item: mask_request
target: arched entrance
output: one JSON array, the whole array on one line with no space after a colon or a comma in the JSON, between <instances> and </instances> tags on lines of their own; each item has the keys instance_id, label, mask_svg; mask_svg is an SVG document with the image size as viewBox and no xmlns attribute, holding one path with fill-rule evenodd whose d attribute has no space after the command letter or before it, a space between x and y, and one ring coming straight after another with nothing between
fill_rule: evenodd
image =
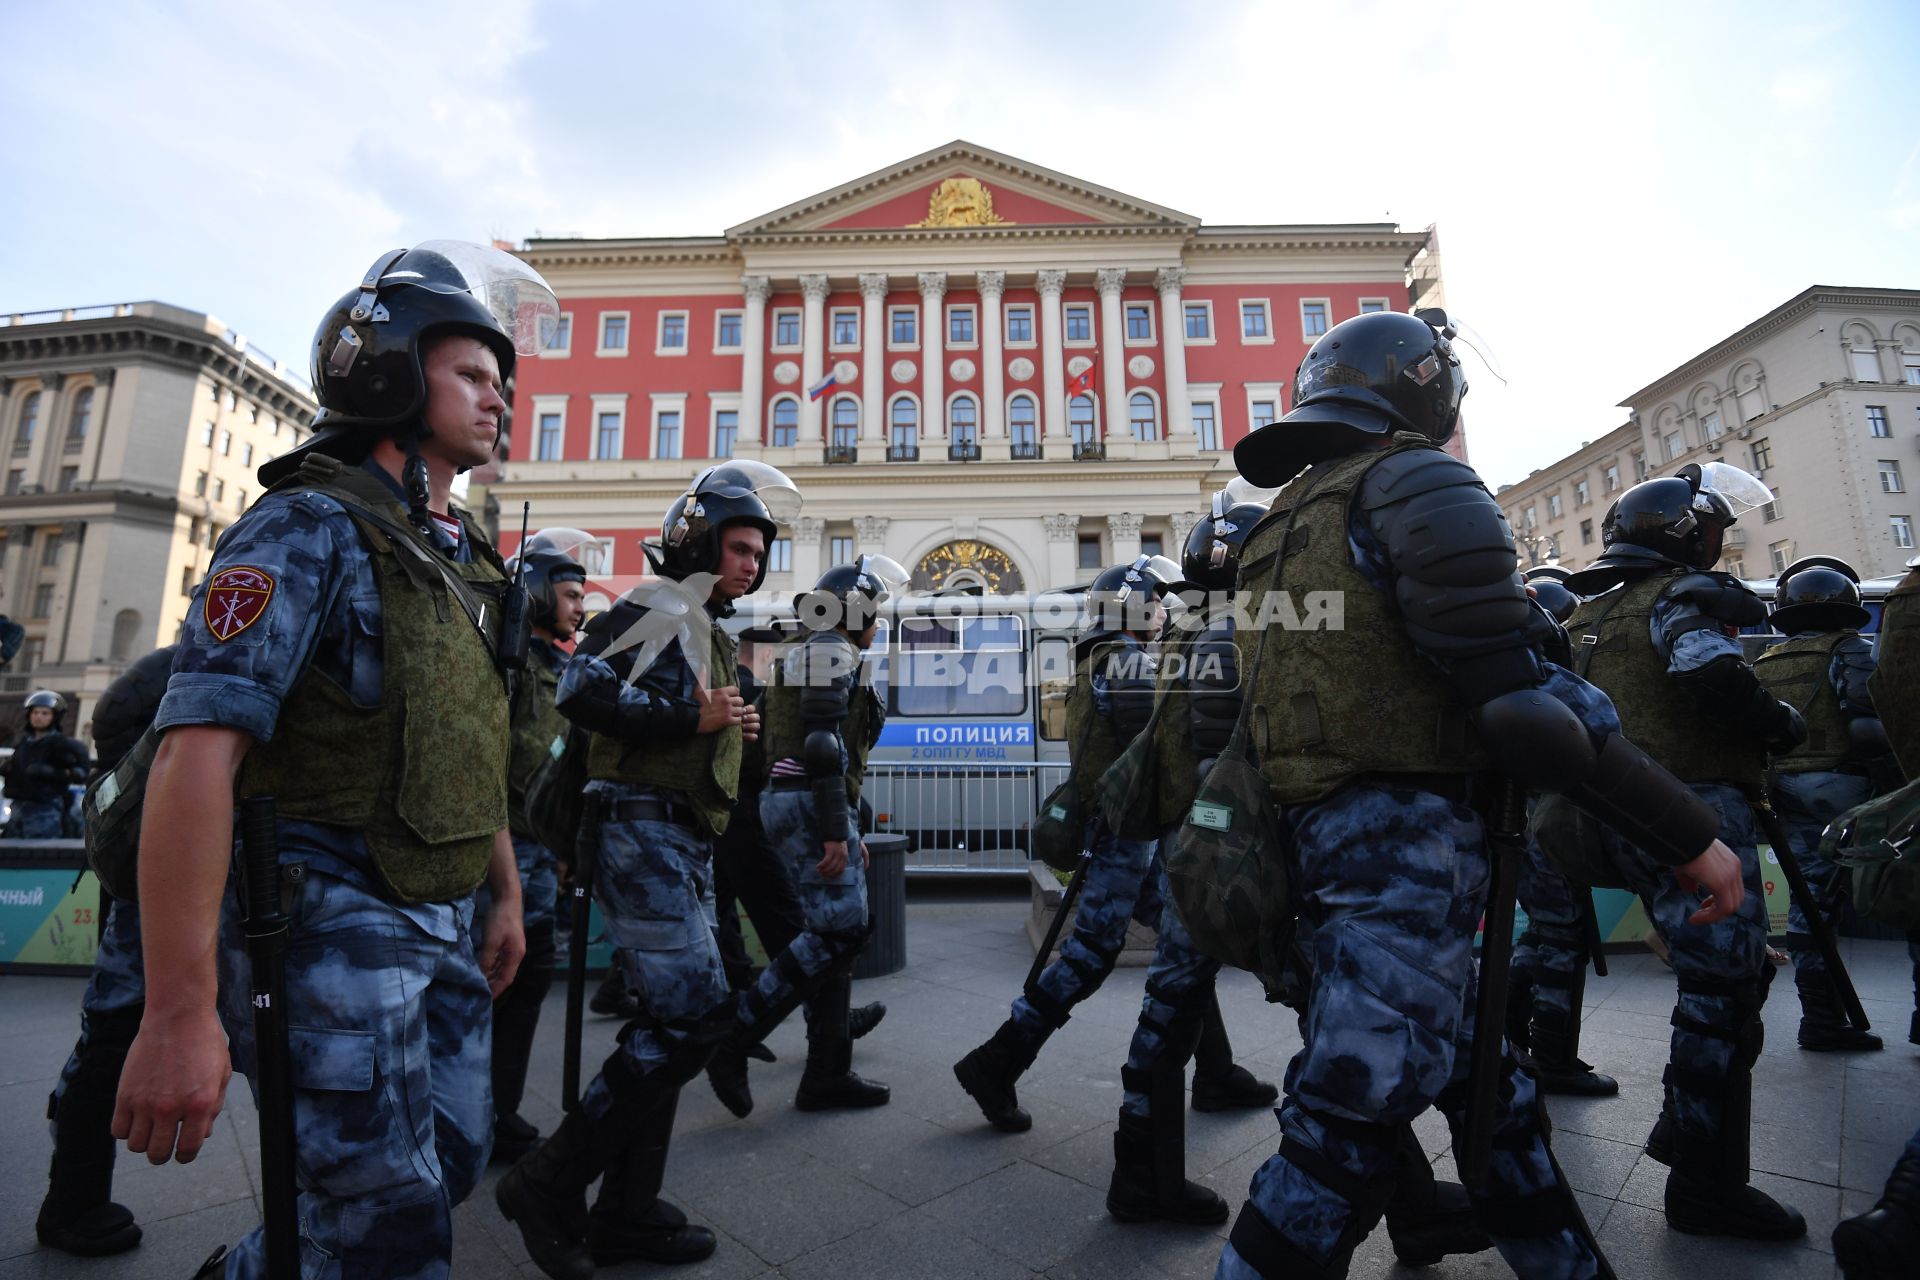
<instances>
[{"instance_id":1,"label":"arched entrance","mask_svg":"<svg viewBox=\"0 0 1920 1280\"><path fill-rule=\"evenodd\" d=\"M1000 595L1020 594L1025 589L1023 576L1011 557L999 548L977 539L957 539L943 544L926 553L913 568L910 589L922 592L956 589L973 589Z\"/></svg>"}]
</instances>

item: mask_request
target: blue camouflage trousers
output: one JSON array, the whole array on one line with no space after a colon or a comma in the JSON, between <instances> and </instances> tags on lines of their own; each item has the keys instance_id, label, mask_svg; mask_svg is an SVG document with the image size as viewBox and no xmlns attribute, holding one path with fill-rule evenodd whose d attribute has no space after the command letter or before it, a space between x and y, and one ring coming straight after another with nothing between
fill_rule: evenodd
<instances>
[{"instance_id":1,"label":"blue camouflage trousers","mask_svg":"<svg viewBox=\"0 0 1920 1280\"><path fill-rule=\"evenodd\" d=\"M59 1103L82 1070L89 1053L105 1051L123 1056L135 1033L144 1008L145 988L139 909L135 901L110 898L102 892L107 913L93 967L81 1003L81 1034L49 1100L50 1129L54 1125Z\"/></svg>"},{"instance_id":2,"label":"blue camouflage trousers","mask_svg":"<svg viewBox=\"0 0 1920 1280\"><path fill-rule=\"evenodd\" d=\"M1041 1043L1069 1018L1072 1007L1092 995L1109 975L1124 944L1130 920L1158 926L1169 902L1162 890L1162 877L1157 871L1156 840L1125 840L1099 826L1090 839L1092 855L1082 887L1072 934L1060 945L1058 958L1046 966L1036 981L1012 1002L1011 1020L1034 1044Z\"/></svg>"},{"instance_id":3,"label":"blue camouflage trousers","mask_svg":"<svg viewBox=\"0 0 1920 1280\"><path fill-rule=\"evenodd\" d=\"M1516 995L1524 988L1532 1006L1520 1014L1542 1022L1550 1020L1569 1028L1580 1012L1573 1008L1573 994L1582 966L1587 962L1581 894L1591 892L1574 885L1552 867L1538 847L1530 841L1517 886L1517 899L1527 918L1527 927L1516 941L1512 958Z\"/></svg>"},{"instance_id":4,"label":"blue camouflage trousers","mask_svg":"<svg viewBox=\"0 0 1920 1280\"><path fill-rule=\"evenodd\" d=\"M1872 795L1871 781L1864 776L1828 771L1776 775L1772 787L1772 803L1811 892L1829 922L1834 924L1847 899L1848 880L1839 867L1821 855L1818 844L1827 825L1847 810L1866 802ZM1797 974L1826 974L1826 960L1813 941L1813 932L1797 900L1790 905L1788 915L1788 944Z\"/></svg>"},{"instance_id":5,"label":"blue camouflage trousers","mask_svg":"<svg viewBox=\"0 0 1920 1280\"><path fill-rule=\"evenodd\" d=\"M365 886L309 868L293 903L286 962L286 997L293 1080L303 1280L437 1280L450 1274L453 1207L469 1196L485 1167L493 1124L489 1076L491 997L467 936L471 899L426 909L397 907ZM232 889L223 914L221 1011L236 1066L252 1077L255 1069L248 964ZM263 1229L255 1229L228 1254L228 1280L254 1280L267 1274ZM447 916L443 937L420 921Z\"/></svg>"},{"instance_id":6,"label":"blue camouflage trousers","mask_svg":"<svg viewBox=\"0 0 1920 1280\"><path fill-rule=\"evenodd\" d=\"M63 819L64 809L59 803L15 799L12 803L11 814L5 830L5 837L13 839L59 839L64 833Z\"/></svg>"},{"instance_id":7,"label":"blue camouflage trousers","mask_svg":"<svg viewBox=\"0 0 1920 1280\"><path fill-rule=\"evenodd\" d=\"M497 1120L517 1115L524 1097L527 1069L543 1002L552 982L556 963L557 869L553 855L543 844L522 836L511 837L521 886L523 926L526 950L513 982L495 998L492 1056L492 1083ZM493 906L491 890L484 881L475 892L470 939L477 957L483 949L487 922Z\"/></svg>"},{"instance_id":8,"label":"blue camouflage trousers","mask_svg":"<svg viewBox=\"0 0 1920 1280\"><path fill-rule=\"evenodd\" d=\"M1165 854L1176 832L1164 835L1149 874L1154 878L1154 892L1162 904L1156 948L1148 969L1140 1017L1130 1044L1123 1080L1122 1114L1146 1119L1151 1115L1151 1081L1155 1072L1182 1069L1197 1039L1221 963L1200 951L1175 910L1165 870Z\"/></svg>"},{"instance_id":9,"label":"blue camouflage trousers","mask_svg":"<svg viewBox=\"0 0 1920 1280\"><path fill-rule=\"evenodd\" d=\"M1310 927L1311 981L1304 1046L1289 1065L1280 1115L1282 1146L1253 1176L1246 1205L1215 1271L1217 1280L1248 1280L1261 1274L1262 1240L1282 1236L1286 1248L1343 1274L1353 1246L1373 1228L1392 1190L1397 1129L1437 1103L1449 1119L1457 1152L1464 1141L1475 979L1472 945L1485 901L1490 869L1481 822L1470 808L1430 793L1356 781L1321 802L1287 808L1282 821L1293 850L1299 910ZM1530 1280L1581 1280L1598 1274L1598 1262L1566 1213L1571 1201L1548 1153L1533 1083L1506 1053L1494 1115L1493 1154L1485 1184L1467 1187L1483 1224L1514 1271Z\"/></svg>"}]
</instances>

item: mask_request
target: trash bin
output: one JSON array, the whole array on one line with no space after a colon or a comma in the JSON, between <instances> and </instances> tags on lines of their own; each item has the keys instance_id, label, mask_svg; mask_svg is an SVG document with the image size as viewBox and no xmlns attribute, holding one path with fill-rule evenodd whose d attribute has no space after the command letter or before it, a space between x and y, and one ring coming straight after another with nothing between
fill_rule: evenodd
<instances>
[{"instance_id":1,"label":"trash bin","mask_svg":"<svg viewBox=\"0 0 1920 1280\"><path fill-rule=\"evenodd\" d=\"M852 969L854 979L884 976L899 971L906 963L905 863L909 842L905 835L874 834L863 837L869 859L866 870L871 927L868 938Z\"/></svg>"}]
</instances>

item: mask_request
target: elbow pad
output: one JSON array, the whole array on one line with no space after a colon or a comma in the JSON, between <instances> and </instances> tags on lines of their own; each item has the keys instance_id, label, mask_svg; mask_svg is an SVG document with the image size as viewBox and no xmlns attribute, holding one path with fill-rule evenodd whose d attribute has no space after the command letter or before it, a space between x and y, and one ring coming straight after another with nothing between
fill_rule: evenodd
<instances>
[{"instance_id":1,"label":"elbow pad","mask_svg":"<svg viewBox=\"0 0 1920 1280\"><path fill-rule=\"evenodd\" d=\"M1678 867L1700 855L1719 834L1719 814L1691 789L1621 735L1608 735L1598 752L1592 772L1578 785L1564 789L1562 794L1584 811L1667 867Z\"/></svg>"},{"instance_id":2,"label":"elbow pad","mask_svg":"<svg viewBox=\"0 0 1920 1280\"><path fill-rule=\"evenodd\" d=\"M594 668L567 671L556 694L555 708L569 721L591 732L624 741L637 741L652 737L678 739L693 737L699 725L699 709L690 704L669 700L657 693L621 682L605 663L596 661Z\"/></svg>"},{"instance_id":3,"label":"elbow pad","mask_svg":"<svg viewBox=\"0 0 1920 1280\"><path fill-rule=\"evenodd\" d=\"M1675 673L1673 678L1690 689L1709 713L1725 717L1733 726L1762 740L1771 752L1780 753L1799 745L1808 736L1804 720L1793 707L1769 695L1743 660L1731 654L1716 658L1694 671Z\"/></svg>"},{"instance_id":4,"label":"elbow pad","mask_svg":"<svg viewBox=\"0 0 1920 1280\"><path fill-rule=\"evenodd\" d=\"M821 840L841 840L846 838L849 816L845 775L845 758L839 733L821 729L815 729L807 733L802 745L802 758L810 783L810 790L815 802L815 820Z\"/></svg>"},{"instance_id":5,"label":"elbow pad","mask_svg":"<svg viewBox=\"0 0 1920 1280\"><path fill-rule=\"evenodd\" d=\"M1502 771L1530 791L1560 791L1589 776L1594 771L1596 755L1592 737L1571 709L1545 689L1513 691L1482 704L1474 714L1480 738Z\"/></svg>"},{"instance_id":6,"label":"elbow pad","mask_svg":"<svg viewBox=\"0 0 1920 1280\"><path fill-rule=\"evenodd\" d=\"M1130 644L1113 648L1103 659L1094 691L1096 709L1101 709L1122 737L1130 740L1145 727L1151 716L1156 693L1157 669L1150 656L1143 648Z\"/></svg>"},{"instance_id":7,"label":"elbow pad","mask_svg":"<svg viewBox=\"0 0 1920 1280\"><path fill-rule=\"evenodd\" d=\"M1195 753L1201 760L1210 761L1225 749L1240 713L1245 692L1241 687L1238 647L1229 628L1210 628L1190 649L1191 674L1187 692L1189 729Z\"/></svg>"},{"instance_id":8,"label":"elbow pad","mask_svg":"<svg viewBox=\"0 0 1920 1280\"><path fill-rule=\"evenodd\" d=\"M1859 716L1848 722L1848 731L1851 754L1860 757L1876 756L1889 751L1891 747L1882 721L1877 716Z\"/></svg>"}]
</instances>

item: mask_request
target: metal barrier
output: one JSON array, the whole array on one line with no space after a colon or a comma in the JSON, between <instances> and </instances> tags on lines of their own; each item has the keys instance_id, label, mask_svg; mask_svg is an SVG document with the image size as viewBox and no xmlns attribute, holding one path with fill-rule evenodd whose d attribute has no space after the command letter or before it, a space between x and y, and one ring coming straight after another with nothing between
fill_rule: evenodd
<instances>
[{"instance_id":1,"label":"metal barrier","mask_svg":"<svg viewBox=\"0 0 1920 1280\"><path fill-rule=\"evenodd\" d=\"M1066 761L991 764L926 764L878 763L869 765L861 793L874 810L876 831L909 836L915 844L905 863L908 873L1027 874L1028 832L1040 800L1069 776Z\"/></svg>"}]
</instances>

